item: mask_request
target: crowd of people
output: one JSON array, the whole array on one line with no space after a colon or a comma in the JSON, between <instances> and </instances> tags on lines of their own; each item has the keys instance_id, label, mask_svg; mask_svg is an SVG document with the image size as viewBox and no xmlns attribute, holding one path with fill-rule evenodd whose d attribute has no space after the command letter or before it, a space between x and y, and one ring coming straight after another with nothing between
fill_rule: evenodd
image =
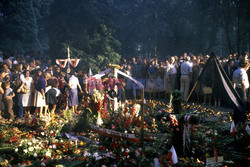
<instances>
[{"instance_id":1,"label":"crowd of people","mask_svg":"<svg viewBox=\"0 0 250 167\"><path fill-rule=\"evenodd\" d=\"M6 56L0 55L0 120L17 121L22 121L25 114L29 114L35 109L40 117L50 113L54 113L56 109L59 97L63 95L68 108L72 108L73 112L77 112L77 107L84 94L89 93L89 89L87 79L89 75L81 70L75 71L74 70L68 71L53 63L50 59L43 63L41 60L32 58L28 56ZM120 70L142 83L145 88L146 98L155 99L169 99L172 91L177 89L183 92L183 101L187 101L191 88L195 85L204 66L209 58L209 54L204 56L201 54L196 56L192 54L185 53L181 56L169 56L162 60L155 58L150 59L144 58L136 58L134 57L130 60L122 59L120 63ZM248 52L241 55L234 54L224 58L218 58L230 80L236 86L235 88L244 101L247 102L249 83L249 71ZM195 86L193 95L191 99L199 103L217 106L226 105L221 98L216 96L211 87L200 83ZM118 92L121 101L127 98L136 99L141 92L136 88L136 84L129 79L123 78L121 88Z\"/></svg>"},{"instance_id":2,"label":"crowd of people","mask_svg":"<svg viewBox=\"0 0 250 167\"><path fill-rule=\"evenodd\" d=\"M190 54L184 53L183 56L170 56L165 58L167 59L163 61L156 59L140 59L132 58L132 61L128 62L125 58L121 64L121 69L125 71L125 72L141 82L145 87L145 93L146 91L151 99L158 98L169 98L169 96L173 90L177 89L183 92L183 101L186 101L191 90L197 81L201 72L210 56L208 55L203 56L201 54L197 56ZM236 89L239 84L234 77L233 79L234 72L241 69L244 65L247 76L244 76L246 81L246 91L248 88L249 79L248 81L249 72L248 68L249 66L248 59L248 54L246 51L243 55L239 56L236 54L230 55L227 59L226 57L222 58L218 57L219 61L224 69L232 84L236 83ZM205 85L201 83L198 83L195 88L193 93L192 100L195 100L196 102L205 104L212 105L219 107L222 105L221 98L217 97L215 92L212 91L212 88ZM127 93L131 85L128 80L127 85ZM247 95L243 97L246 99ZM235 75L239 77L239 74ZM133 95L136 96L135 92Z\"/></svg>"},{"instance_id":3,"label":"crowd of people","mask_svg":"<svg viewBox=\"0 0 250 167\"><path fill-rule=\"evenodd\" d=\"M83 75L79 69L78 74L72 70L68 73L61 68L60 66L56 65L52 65L51 59L46 62L42 63L42 61L38 59L34 59L27 56L17 56L13 57L0 55L1 56L0 63L0 121L6 120L11 122L15 120L18 122L24 121L24 116L36 112L39 117L42 117L48 114L53 114L57 108L58 98L62 95L67 95L60 98L67 104L66 106L76 112L79 100L78 99L78 92L83 94L82 87L78 79L79 78L84 79ZM1 57L5 57L4 59Z\"/></svg>"}]
</instances>

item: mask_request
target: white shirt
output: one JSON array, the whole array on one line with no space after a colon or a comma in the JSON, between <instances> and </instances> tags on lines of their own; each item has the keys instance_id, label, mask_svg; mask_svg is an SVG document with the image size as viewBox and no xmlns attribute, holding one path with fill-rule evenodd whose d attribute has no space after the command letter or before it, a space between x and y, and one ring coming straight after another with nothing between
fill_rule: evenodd
<instances>
[{"instance_id":1,"label":"white shirt","mask_svg":"<svg viewBox=\"0 0 250 167\"><path fill-rule=\"evenodd\" d=\"M193 66L191 62L187 61L183 63L182 62L181 69L181 75L188 75L192 72L192 68Z\"/></svg>"},{"instance_id":2,"label":"white shirt","mask_svg":"<svg viewBox=\"0 0 250 167\"><path fill-rule=\"evenodd\" d=\"M69 84L70 88L77 88L77 85L79 85L79 81L78 78L73 75L73 77L72 75L69 79Z\"/></svg>"},{"instance_id":3,"label":"white shirt","mask_svg":"<svg viewBox=\"0 0 250 167\"><path fill-rule=\"evenodd\" d=\"M243 80L245 83L245 88L248 89L249 87L249 83L248 76L245 70L246 69L241 68L238 68L235 72L234 70L233 76L233 80L235 83L237 88L241 88L241 84Z\"/></svg>"},{"instance_id":4,"label":"white shirt","mask_svg":"<svg viewBox=\"0 0 250 167\"><path fill-rule=\"evenodd\" d=\"M33 78L31 77L29 77L29 80L26 80L23 74L20 75L20 80L25 83L28 87L31 87L31 83L33 82Z\"/></svg>"},{"instance_id":5,"label":"white shirt","mask_svg":"<svg viewBox=\"0 0 250 167\"><path fill-rule=\"evenodd\" d=\"M168 64L169 68L170 68L169 73L171 75L176 75L177 74L177 70L175 66L176 66L176 63L172 64Z\"/></svg>"},{"instance_id":6,"label":"white shirt","mask_svg":"<svg viewBox=\"0 0 250 167\"><path fill-rule=\"evenodd\" d=\"M5 90L5 98L9 97L13 95L13 89L11 88L7 88L9 89ZM10 99L12 99L11 97Z\"/></svg>"}]
</instances>

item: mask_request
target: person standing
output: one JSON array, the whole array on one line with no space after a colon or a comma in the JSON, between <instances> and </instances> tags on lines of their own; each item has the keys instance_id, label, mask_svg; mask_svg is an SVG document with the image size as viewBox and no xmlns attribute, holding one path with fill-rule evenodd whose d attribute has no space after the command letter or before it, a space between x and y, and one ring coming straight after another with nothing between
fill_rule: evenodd
<instances>
[{"instance_id":1,"label":"person standing","mask_svg":"<svg viewBox=\"0 0 250 167\"><path fill-rule=\"evenodd\" d=\"M183 101L186 101L187 99L188 94L192 76L192 63L190 57L191 56L187 56L186 61L183 63L182 63L180 71L181 73L180 83L181 87L180 89L183 93Z\"/></svg>"},{"instance_id":2,"label":"person standing","mask_svg":"<svg viewBox=\"0 0 250 167\"><path fill-rule=\"evenodd\" d=\"M233 74L237 67L234 66L234 60L232 59L230 59L223 68L225 72L232 83L233 78Z\"/></svg>"},{"instance_id":3,"label":"person standing","mask_svg":"<svg viewBox=\"0 0 250 167\"><path fill-rule=\"evenodd\" d=\"M24 109L25 114L30 114L30 108L32 105L32 87L31 87L33 82L33 78L29 76L31 75L30 74L29 70L25 70L24 73L24 77L21 79L24 84L28 87L29 87L29 89L30 91L26 93L23 93L22 96L22 102Z\"/></svg>"},{"instance_id":4,"label":"person standing","mask_svg":"<svg viewBox=\"0 0 250 167\"><path fill-rule=\"evenodd\" d=\"M3 96L4 94L4 90L2 86L3 81L3 77L4 78L6 74L4 70L2 69L0 69L0 121L3 121L4 119L2 116L2 112L3 112L5 108L4 109L4 104L3 100L4 100Z\"/></svg>"},{"instance_id":5,"label":"person standing","mask_svg":"<svg viewBox=\"0 0 250 167\"><path fill-rule=\"evenodd\" d=\"M57 98L61 93L62 92L58 89L59 83L57 78L53 78L52 80L51 78L51 87L45 94L46 98L46 102L47 108L51 106L52 106L51 113L51 115L54 115L56 109L57 103Z\"/></svg>"},{"instance_id":6,"label":"person standing","mask_svg":"<svg viewBox=\"0 0 250 167\"><path fill-rule=\"evenodd\" d=\"M39 114L40 119L43 115L43 109L44 107L46 111L45 93L46 86L46 82L42 74L43 74L41 69L40 68L37 72L37 74L39 77L36 83L35 82L35 87L34 102L34 106L38 107L39 113Z\"/></svg>"},{"instance_id":7,"label":"person standing","mask_svg":"<svg viewBox=\"0 0 250 167\"><path fill-rule=\"evenodd\" d=\"M233 117L236 125L239 122L245 122L246 120L247 101L247 98L249 86L249 81L247 73L247 71L249 68L249 63L243 59L238 63L239 67L235 72L234 70L233 77L233 81L235 88L235 89L239 95L243 100L243 107L241 111L240 111L236 108L234 108L234 112Z\"/></svg>"},{"instance_id":8,"label":"person standing","mask_svg":"<svg viewBox=\"0 0 250 167\"><path fill-rule=\"evenodd\" d=\"M170 63L168 64L169 70L169 74L167 79L170 84L171 90L172 91L176 89L177 72L178 66L175 60L175 57L174 56L170 57Z\"/></svg>"},{"instance_id":9,"label":"person standing","mask_svg":"<svg viewBox=\"0 0 250 167\"><path fill-rule=\"evenodd\" d=\"M18 64L17 67L15 64L13 67L13 73L12 78L14 86L14 90L16 97L15 95L14 102L15 106L15 110L19 112L17 112L17 117L16 121L18 122L22 122L23 118L23 112L22 95L21 90L24 85L24 84L21 80L21 74L22 64Z\"/></svg>"},{"instance_id":10,"label":"person standing","mask_svg":"<svg viewBox=\"0 0 250 167\"><path fill-rule=\"evenodd\" d=\"M69 103L68 103L72 108L73 113L77 112L77 107L79 102L78 101L78 93L77 86L82 94L83 92L80 85L78 78L76 77L74 72L72 71L70 72L69 85Z\"/></svg>"},{"instance_id":11,"label":"person standing","mask_svg":"<svg viewBox=\"0 0 250 167\"><path fill-rule=\"evenodd\" d=\"M9 120L11 123L14 119L13 104L13 99L12 99L15 95L14 91L13 90L10 86L10 82L6 82L4 83L5 91L4 97L6 101L6 109L9 115Z\"/></svg>"}]
</instances>

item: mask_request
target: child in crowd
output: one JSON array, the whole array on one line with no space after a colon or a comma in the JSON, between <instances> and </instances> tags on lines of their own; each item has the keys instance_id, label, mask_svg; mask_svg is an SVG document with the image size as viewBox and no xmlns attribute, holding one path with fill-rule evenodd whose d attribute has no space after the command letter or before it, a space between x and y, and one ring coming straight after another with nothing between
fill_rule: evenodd
<instances>
[{"instance_id":1,"label":"child in crowd","mask_svg":"<svg viewBox=\"0 0 250 167\"><path fill-rule=\"evenodd\" d=\"M51 79L51 88L45 93L46 99L46 104L48 108L50 104L51 107L52 105L51 114L52 115L53 115L55 111L57 104L57 98L61 93L61 92L58 88L59 83L57 79L55 78L56 79Z\"/></svg>"},{"instance_id":2,"label":"child in crowd","mask_svg":"<svg viewBox=\"0 0 250 167\"><path fill-rule=\"evenodd\" d=\"M15 93L14 93L12 88L10 86L10 82L6 82L4 83L5 91L4 98L6 101L6 108L10 118L9 120L11 123L14 119L14 113L12 107L13 109L13 99L12 99L15 95Z\"/></svg>"}]
</instances>

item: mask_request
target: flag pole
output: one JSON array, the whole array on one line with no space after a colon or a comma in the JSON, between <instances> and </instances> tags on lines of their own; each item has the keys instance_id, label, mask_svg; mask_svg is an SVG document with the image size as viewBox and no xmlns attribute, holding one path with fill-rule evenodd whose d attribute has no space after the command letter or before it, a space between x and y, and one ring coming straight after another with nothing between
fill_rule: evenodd
<instances>
[{"instance_id":1,"label":"flag pole","mask_svg":"<svg viewBox=\"0 0 250 167\"><path fill-rule=\"evenodd\" d=\"M200 80L197 80L190 93L189 94L189 95L184 103L184 106L188 101L189 99L197 85L199 81Z\"/></svg>"},{"instance_id":2,"label":"flag pole","mask_svg":"<svg viewBox=\"0 0 250 167\"><path fill-rule=\"evenodd\" d=\"M70 71L70 64L69 66L70 62L70 57L69 46L67 49L68 61L68 70L66 71Z\"/></svg>"}]
</instances>

